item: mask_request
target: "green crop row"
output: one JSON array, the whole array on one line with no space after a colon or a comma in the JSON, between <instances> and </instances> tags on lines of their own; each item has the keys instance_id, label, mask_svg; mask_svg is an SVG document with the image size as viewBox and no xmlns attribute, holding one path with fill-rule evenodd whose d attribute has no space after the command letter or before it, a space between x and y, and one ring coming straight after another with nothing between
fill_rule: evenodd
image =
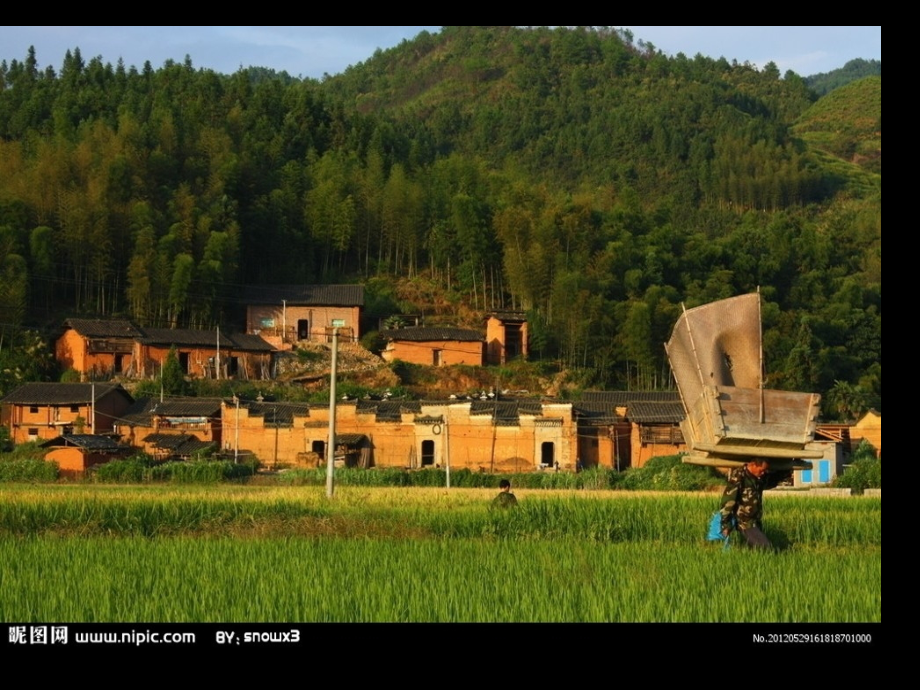
<instances>
[{"instance_id":1,"label":"green crop row","mask_svg":"<svg viewBox=\"0 0 920 690\"><path fill-rule=\"evenodd\" d=\"M880 622L880 547L792 552L776 555L687 544L653 543L598 543L577 538L496 542L482 539L358 540L277 538L267 539L116 538L0 538L0 621L147 622L291 621L309 622Z\"/></svg>"},{"instance_id":2,"label":"green crop row","mask_svg":"<svg viewBox=\"0 0 920 690\"><path fill-rule=\"evenodd\" d=\"M280 492L259 487L215 487L209 493L186 491L142 492L132 487L99 487L104 493L56 486L41 490L0 490L0 535L32 535L44 532L151 536L187 533L221 535L257 532L263 535L339 536L346 537L387 536L398 538L412 535L451 539L481 538L521 540L577 538L600 542L651 542L693 544L702 540L710 514L718 507L718 495L692 494L651 495L616 492L537 492L519 496L519 505L512 511L489 511L490 490L378 489L340 487L334 501L325 500L320 489L293 488ZM765 530L779 548L823 546L881 545L880 498L841 499L832 497L770 496L766 502Z\"/></svg>"}]
</instances>

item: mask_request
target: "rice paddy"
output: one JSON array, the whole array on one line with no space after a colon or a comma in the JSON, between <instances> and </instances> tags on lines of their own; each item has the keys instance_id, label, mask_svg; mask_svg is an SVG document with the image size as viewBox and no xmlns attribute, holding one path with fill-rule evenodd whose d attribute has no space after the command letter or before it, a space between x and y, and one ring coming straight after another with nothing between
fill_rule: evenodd
<instances>
[{"instance_id":1,"label":"rice paddy","mask_svg":"<svg viewBox=\"0 0 920 690\"><path fill-rule=\"evenodd\" d=\"M760 553L704 542L706 523L718 504L718 494L660 494L588 491L518 491L519 507L502 512L487 509L493 490L341 487L331 502L317 488L236 486L203 487L155 486L0 486L0 622L135 622L880 622L880 499L769 495L765 507L765 529L779 552Z\"/></svg>"}]
</instances>

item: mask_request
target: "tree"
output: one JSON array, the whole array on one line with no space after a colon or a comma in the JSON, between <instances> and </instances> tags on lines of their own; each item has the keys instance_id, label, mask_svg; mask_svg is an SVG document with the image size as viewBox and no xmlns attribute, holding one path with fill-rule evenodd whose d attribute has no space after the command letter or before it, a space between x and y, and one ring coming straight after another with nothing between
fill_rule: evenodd
<instances>
[{"instance_id":1,"label":"tree","mask_svg":"<svg viewBox=\"0 0 920 690\"><path fill-rule=\"evenodd\" d=\"M188 388L184 373L180 364L176 347L172 346L169 351L161 369L161 382L164 393L171 395L182 395L186 394Z\"/></svg>"}]
</instances>

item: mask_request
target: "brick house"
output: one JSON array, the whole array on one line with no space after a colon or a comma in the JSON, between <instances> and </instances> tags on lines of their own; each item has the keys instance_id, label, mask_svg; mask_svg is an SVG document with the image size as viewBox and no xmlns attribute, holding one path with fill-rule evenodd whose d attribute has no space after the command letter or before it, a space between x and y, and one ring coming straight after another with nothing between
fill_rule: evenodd
<instances>
[{"instance_id":1,"label":"brick house","mask_svg":"<svg viewBox=\"0 0 920 690\"><path fill-rule=\"evenodd\" d=\"M209 330L145 328L142 335L135 339L135 371L139 377L158 377L171 348L175 346L181 369L189 376L200 378L218 378L218 361L220 362L220 378L266 379L271 377L271 354L274 350L273 346L258 335L238 334L230 335Z\"/></svg>"},{"instance_id":2,"label":"brick house","mask_svg":"<svg viewBox=\"0 0 920 690\"><path fill-rule=\"evenodd\" d=\"M42 383L34 382L25 384L0 400L2 407L2 423L10 428L11 438L16 444L32 441L50 440L61 435L90 433L97 434L111 432L116 422L133 402L133 398L121 385L108 383Z\"/></svg>"},{"instance_id":3,"label":"brick house","mask_svg":"<svg viewBox=\"0 0 920 690\"><path fill-rule=\"evenodd\" d=\"M524 312L517 312L506 311L491 313L486 322L486 364L500 365L519 357L527 360L529 339L528 326Z\"/></svg>"},{"instance_id":4,"label":"brick house","mask_svg":"<svg viewBox=\"0 0 920 690\"><path fill-rule=\"evenodd\" d=\"M56 462L62 474L69 475L78 475L83 473L91 467L124 457L134 449L120 444L108 436L85 434L65 434L44 442L41 447L50 449L45 455L45 460L49 462Z\"/></svg>"},{"instance_id":5,"label":"brick house","mask_svg":"<svg viewBox=\"0 0 920 690\"><path fill-rule=\"evenodd\" d=\"M482 334L478 331L451 327L409 327L380 331L379 336L388 342L381 354L384 360L390 362L396 359L416 364L435 366L462 364L481 366L483 362L483 351L484 343Z\"/></svg>"},{"instance_id":6,"label":"brick house","mask_svg":"<svg viewBox=\"0 0 920 690\"><path fill-rule=\"evenodd\" d=\"M577 439L571 404L529 400L443 401L361 400L338 403L336 410L336 446L346 446L341 453L360 466L419 468L450 465L454 469L466 468L476 471L523 472L549 468L574 471ZM224 449L246 456L253 454L264 464L314 466L324 457L328 440L329 406L315 406L302 403L281 403L241 401L238 408L233 401L223 401Z\"/></svg>"},{"instance_id":7,"label":"brick house","mask_svg":"<svg viewBox=\"0 0 920 690\"><path fill-rule=\"evenodd\" d=\"M217 399L181 397L161 401L155 398L139 398L120 418L114 430L126 444L140 448L157 459L166 459L172 457L187 457L204 449L221 447L222 437L221 401Z\"/></svg>"},{"instance_id":8,"label":"brick house","mask_svg":"<svg viewBox=\"0 0 920 690\"><path fill-rule=\"evenodd\" d=\"M652 457L676 454L687 450L679 425L685 415L678 393L667 391L654 392L638 391L590 391L583 394L581 400L574 403L579 439L579 460L583 469L600 465L619 470L642 466Z\"/></svg>"},{"instance_id":9,"label":"brick house","mask_svg":"<svg viewBox=\"0 0 920 690\"><path fill-rule=\"evenodd\" d=\"M244 289L240 299L246 306L246 333L260 335L277 349L291 349L297 341L331 342L332 329L338 328L340 337L356 343L360 337L360 313L364 303L364 287L360 285L273 285L269 286L251 286Z\"/></svg>"},{"instance_id":10,"label":"brick house","mask_svg":"<svg viewBox=\"0 0 920 690\"><path fill-rule=\"evenodd\" d=\"M64 333L56 340L55 357L63 369L73 369L81 373L81 377L105 379L115 375L141 378L158 376L169 350L175 345L182 370L189 376L203 378L216 378L220 364L220 378L266 379L271 377L272 354L276 349L259 335L219 333L215 330L142 328L126 320L113 320L69 318L64 323Z\"/></svg>"},{"instance_id":11,"label":"brick house","mask_svg":"<svg viewBox=\"0 0 920 690\"><path fill-rule=\"evenodd\" d=\"M135 339L142 336L140 329L129 321L120 319L96 319L70 318L65 320L63 333L57 340L55 346L55 357L63 369L72 369L80 373L82 378L106 378L114 375L133 372L133 356Z\"/></svg>"}]
</instances>

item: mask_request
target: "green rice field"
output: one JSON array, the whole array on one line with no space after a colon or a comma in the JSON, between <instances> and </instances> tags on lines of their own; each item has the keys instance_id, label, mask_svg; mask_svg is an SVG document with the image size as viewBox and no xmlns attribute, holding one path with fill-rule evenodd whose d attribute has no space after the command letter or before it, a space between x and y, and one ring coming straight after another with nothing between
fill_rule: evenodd
<instances>
[{"instance_id":1,"label":"green rice field","mask_svg":"<svg viewBox=\"0 0 920 690\"><path fill-rule=\"evenodd\" d=\"M138 622L881 622L881 498L768 495L765 506L765 528L778 553L751 552L736 544L728 549L703 541L709 517L718 505L718 494L519 490L516 510L489 511L492 490L341 487L331 501L314 487L0 485L0 622Z\"/></svg>"}]
</instances>

